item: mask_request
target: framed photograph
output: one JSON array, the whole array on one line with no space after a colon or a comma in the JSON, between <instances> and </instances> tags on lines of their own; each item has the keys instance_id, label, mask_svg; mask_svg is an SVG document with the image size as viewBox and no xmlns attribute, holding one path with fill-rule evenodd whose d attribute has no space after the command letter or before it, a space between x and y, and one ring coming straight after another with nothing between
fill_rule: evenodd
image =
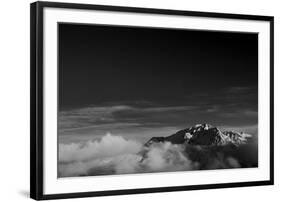
<instances>
[{"instance_id":1,"label":"framed photograph","mask_svg":"<svg viewBox=\"0 0 281 202\"><path fill-rule=\"evenodd\" d=\"M65 198L145 193L250 186L273 185L273 16L265 16L170 10L48 2L36 2L31 4L31 186L31 198L39 200Z\"/></svg>"}]
</instances>

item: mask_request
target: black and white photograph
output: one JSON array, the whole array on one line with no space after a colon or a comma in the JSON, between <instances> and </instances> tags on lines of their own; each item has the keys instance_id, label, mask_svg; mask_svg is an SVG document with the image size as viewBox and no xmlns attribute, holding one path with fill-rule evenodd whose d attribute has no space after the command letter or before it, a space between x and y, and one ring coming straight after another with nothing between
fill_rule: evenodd
<instances>
[{"instance_id":1,"label":"black and white photograph","mask_svg":"<svg viewBox=\"0 0 281 202\"><path fill-rule=\"evenodd\" d=\"M259 138L258 121L258 33L165 28L68 23L58 23L58 30L58 148L58 178L71 177L152 173L165 172L192 171L259 168L258 144Z\"/></svg>"},{"instance_id":2,"label":"black and white photograph","mask_svg":"<svg viewBox=\"0 0 281 202\"><path fill-rule=\"evenodd\" d=\"M38 200L136 194L269 185L274 185L274 17L270 15L261 15L208 11L182 10L165 8L118 6L52 2L33 2L30 7L30 171L30 197Z\"/></svg>"}]
</instances>

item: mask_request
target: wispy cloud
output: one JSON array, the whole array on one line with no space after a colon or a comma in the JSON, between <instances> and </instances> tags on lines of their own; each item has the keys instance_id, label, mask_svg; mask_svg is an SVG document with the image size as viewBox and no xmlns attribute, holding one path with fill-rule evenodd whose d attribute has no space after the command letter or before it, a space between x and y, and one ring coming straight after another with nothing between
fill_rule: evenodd
<instances>
[{"instance_id":1,"label":"wispy cloud","mask_svg":"<svg viewBox=\"0 0 281 202\"><path fill-rule=\"evenodd\" d=\"M59 112L59 120L58 124L60 132L74 131L78 129L90 129L98 131L104 130L106 132L124 128L123 129L135 127L139 128L150 127L187 127L194 124L204 122L211 123L215 125L223 123L226 125L247 125L256 124L257 122L258 113L256 107L245 103L240 103L235 100L232 102L211 104L211 102L203 105L201 103L197 105L182 105L174 106L168 105L166 106L154 104L154 106L150 103L146 106L142 102L142 106L134 105L129 105L123 104L107 106L94 106L64 111Z\"/></svg>"},{"instance_id":2,"label":"wispy cloud","mask_svg":"<svg viewBox=\"0 0 281 202\"><path fill-rule=\"evenodd\" d=\"M218 88L217 91L213 91L208 93L204 92L194 92L187 97L183 95L182 100L177 98L177 102L157 102L141 100L140 101L112 102L75 109L60 111L58 119L59 138L64 140L75 140L86 138L92 138L92 136L100 137L108 132L113 132L116 134L139 134L138 139L141 135L144 140L148 134L161 135L169 135L179 129L185 128L198 123L209 123L215 125L226 125L234 127L240 127L252 125L256 125L258 121L258 116L257 87L253 86L236 86L225 88Z\"/></svg>"},{"instance_id":3,"label":"wispy cloud","mask_svg":"<svg viewBox=\"0 0 281 202\"><path fill-rule=\"evenodd\" d=\"M109 124L117 126L121 124L126 125L138 125L141 124L135 121L140 121L144 124L146 118L156 116L160 116L172 114L175 114L179 112L184 112L198 108L194 106L178 106L156 107L149 106L147 107L138 107L126 105L115 105L113 106L95 106L78 109L66 111L61 111L59 114L59 129L63 131L68 130L72 130L76 128L94 127L98 127L109 126ZM148 123L153 124L153 121ZM158 123L160 121L154 120Z\"/></svg>"},{"instance_id":4,"label":"wispy cloud","mask_svg":"<svg viewBox=\"0 0 281 202\"><path fill-rule=\"evenodd\" d=\"M225 91L231 93L237 93L241 94L239 93L244 93L255 90L257 88L254 86L234 86L232 87L226 88Z\"/></svg>"}]
</instances>

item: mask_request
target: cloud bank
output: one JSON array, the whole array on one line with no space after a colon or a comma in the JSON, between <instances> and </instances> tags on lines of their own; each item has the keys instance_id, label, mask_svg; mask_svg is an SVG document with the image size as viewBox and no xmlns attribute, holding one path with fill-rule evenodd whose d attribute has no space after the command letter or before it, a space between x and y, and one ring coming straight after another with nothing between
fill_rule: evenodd
<instances>
[{"instance_id":1,"label":"cloud bank","mask_svg":"<svg viewBox=\"0 0 281 202\"><path fill-rule=\"evenodd\" d=\"M241 156L245 156L245 152L250 152L244 148L243 152L239 152L237 148L233 148L228 146L220 147L205 148L200 146L179 145L172 144L168 142L152 144L150 147L144 147L143 144L133 140L124 139L124 137L112 135L108 133L99 140L90 141L83 143L60 144L59 147L58 172L58 177L89 176L118 174L141 173L154 172L177 171L197 170L208 169L233 168L254 166L256 161L255 159L250 162L248 158L241 161ZM252 156L256 156L254 152Z\"/></svg>"}]
</instances>

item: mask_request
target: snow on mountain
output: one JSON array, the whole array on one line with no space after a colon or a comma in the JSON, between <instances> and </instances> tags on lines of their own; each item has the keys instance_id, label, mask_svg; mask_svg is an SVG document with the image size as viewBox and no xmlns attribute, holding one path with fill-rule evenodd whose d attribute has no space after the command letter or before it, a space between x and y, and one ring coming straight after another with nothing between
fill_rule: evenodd
<instances>
[{"instance_id":1,"label":"snow on mountain","mask_svg":"<svg viewBox=\"0 0 281 202\"><path fill-rule=\"evenodd\" d=\"M152 144L158 142L170 142L173 144L188 144L192 145L211 146L215 146L223 145L232 144L237 146L241 144L245 144L247 141L251 136L252 135L248 134L241 132L241 133L233 131L222 131L216 127L213 126L209 124L203 123L205 124L198 124L189 128L184 129L177 132L176 133L166 137L153 137L144 145L148 147Z\"/></svg>"}]
</instances>

